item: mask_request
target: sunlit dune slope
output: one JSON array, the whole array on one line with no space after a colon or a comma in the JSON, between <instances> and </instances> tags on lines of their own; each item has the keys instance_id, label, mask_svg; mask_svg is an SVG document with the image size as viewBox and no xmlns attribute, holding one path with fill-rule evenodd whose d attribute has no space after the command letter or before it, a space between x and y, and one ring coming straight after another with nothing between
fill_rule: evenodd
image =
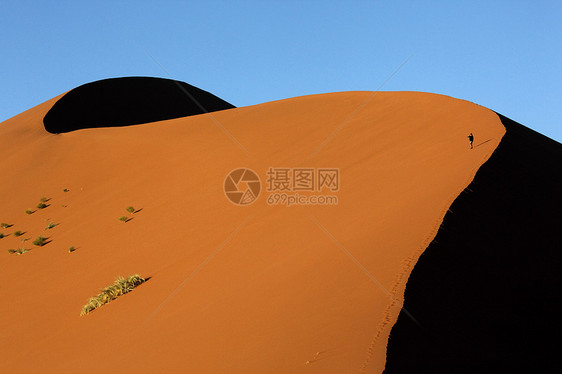
<instances>
[{"instance_id":1,"label":"sunlit dune slope","mask_svg":"<svg viewBox=\"0 0 562 374\"><path fill-rule=\"evenodd\" d=\"M0 221L14 225L0 231L9 235L0 240L0 354L3 371L14 373L136 372L141 373L332 373L383 372L388 335L400 312L406 280L418 258L436 234L451 203L472 180L480 166L491 156L506 131L495 112L471 103L439 95L418 93L348 92L303 97L129 127L84 129L57 135L46 132L41 121L56 98L0 124L0 178ZM268 168L322 168L339 170L339 190L297 191L301 195L336 196L338 205L269 205L276 195L269 191ZM259 199L245 206L233 204L222 191L227 175L236 168L251 168L262 180ZM133 291L80 318L80 311L87 299L122 275L136 274L151 278ZM46 235L50 242L41 248L21 240ZM21 255L7 253L18 246L32 249ZM45 209L34 209L42 196L49 198ZM470 149L467 136L471 131L475 136L475 149ZM139 210L132 215L124 210L130 205ZM117 220L122 215L132 218L126 223ZM45 231L48 221L58 225ZM15 230L26 232L15 238Z\"/></svg>"}]
</instances>

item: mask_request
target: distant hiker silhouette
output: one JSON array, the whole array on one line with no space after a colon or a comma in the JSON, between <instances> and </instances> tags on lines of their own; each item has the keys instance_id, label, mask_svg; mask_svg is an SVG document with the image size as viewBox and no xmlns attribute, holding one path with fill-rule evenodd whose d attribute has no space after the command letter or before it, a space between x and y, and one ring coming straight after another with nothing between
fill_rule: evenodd
<instances>
[{"instance_id":1,"label":"distant hiker silhouette","mask_svg":"<svg viewBox=\"0 0 562 374\"><path fill-rule=\"evenodd\" d=\"M470 149L474 148L473 147L473 143L474 137L472 133L470 133L467 138L468 138L468 139L470 143Z\"/></svg>"}]
</instances>

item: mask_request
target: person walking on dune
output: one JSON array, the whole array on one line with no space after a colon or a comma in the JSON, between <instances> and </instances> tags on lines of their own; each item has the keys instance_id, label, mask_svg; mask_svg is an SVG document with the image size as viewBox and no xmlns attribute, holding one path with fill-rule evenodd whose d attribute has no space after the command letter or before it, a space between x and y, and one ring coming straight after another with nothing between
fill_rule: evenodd
<instances>
[{"instance_id":1,"label":"person walking on dune","mask_svg":"<svg viewBox=\"0 0 562 374\"><path fill-rule=\"evenodd\" d=\"M468 138L468 139L470 143L470 149L474 148L473 147L473 143L474 137L472 133L470 133L467 138Z\"/></svg>"}]
</instances>

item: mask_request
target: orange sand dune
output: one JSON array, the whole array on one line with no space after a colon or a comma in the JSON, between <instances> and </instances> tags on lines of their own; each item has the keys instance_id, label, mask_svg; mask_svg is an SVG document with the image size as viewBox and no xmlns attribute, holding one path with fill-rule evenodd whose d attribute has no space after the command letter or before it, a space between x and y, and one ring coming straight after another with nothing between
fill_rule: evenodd
<instances>
[{"instance_id":1,"label":"orange sand dune","mask_svg":"<svg viewBox=\"0 0 562 374\"><path fill-rule=\"evenodd\" d=\"M347 92L301 97L207 114L129 127L86 129L58 135L46 133L41 121L57 97L0 124L0 197L0 221L14 225L0 231L10 235L0 240L0 358L3 372L20 373L132 372L141 373L380 373L384 367L388 334L399 313L406 280L417 259L435 235L447 209L497 147L505 131L496 114L475 104L438 95L406 92L394 93ZM267 173L269 167L304 168L340 168L340 186L337 206L268 206ZM261 195L252 205L238 206L226 199L222 186L229 171L243 166L254 170L261 178ZM130 293L80 318L79 314L87 299L122 275L138 273L151 279ZM47 235L51 242L40 248L20 239ZM24 210L35 207L42 196L50 198L48 207L27 216ZM33 250L22 255L9 254L7 250L22 245ZM466 136L473 131L476 147L470 151ZM132 216L124 210L129 205L141 210ZM124 214L134 218L125 224L117 220ZM59 225L45 231L48 220ZM17 229L26 233L18 239L13 234Z\"/></svg>"}]
</instances>

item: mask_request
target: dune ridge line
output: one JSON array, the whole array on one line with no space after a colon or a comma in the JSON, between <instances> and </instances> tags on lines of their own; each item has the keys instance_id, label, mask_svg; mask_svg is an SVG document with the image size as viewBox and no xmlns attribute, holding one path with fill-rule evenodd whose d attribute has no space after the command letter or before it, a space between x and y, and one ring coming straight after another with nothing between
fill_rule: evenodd
<instances>
[{"instance_id":1,"label":"dune ridge line","mask_svg":"<svg viewBox=\"0 0 562 374\"><path fill-rule=\"evenodd\" d=\"M364 374L372 358L374 349L380 337L385 329L391 324L395 323L398 316L392 319L392 308L397 305L395 300L399 300L403 304L399 306L401 310L403 309L405 289L403 293L397 296L398 290L407 280L416 263L419 258L435 238L441 227L446 214L458 196L464 192L473 181L478 171L490 158L500 145L485 153L481 158L480 164L471 170L471 176L465 181L465 187L459 189L449 198L447 203L441 213L440 218L436 220L432 230L417 249L412 252L412 254L402 261L403 265L401 271L397 274L396 279L390 291L393 300L387 306L384 311L384 318L379 323L379 325L371 343L367 349L366 357L358 372L360 374ZM421 328L423 328L416 319L414 322Z\"/></svg>"}]
</instances>

